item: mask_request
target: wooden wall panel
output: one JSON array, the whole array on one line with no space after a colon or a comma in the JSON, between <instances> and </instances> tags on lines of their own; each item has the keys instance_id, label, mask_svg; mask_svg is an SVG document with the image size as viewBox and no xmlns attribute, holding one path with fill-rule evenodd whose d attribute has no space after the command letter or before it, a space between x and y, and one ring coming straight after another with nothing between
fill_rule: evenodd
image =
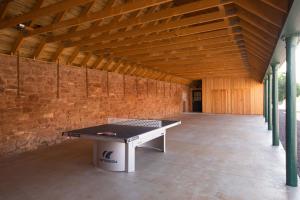
<instances>
[{"instance_id":1,"label":"wooden wall panel","mask_svg":"<svg viewBox=\"0 0 300 200\"><path fill-rule=\"evenodd\" d=\"M206 78L202 80L203 100L203 112L210 113L238 114L262 114L263 110L263 85L255 80L248 78Z\"/></svg>"}]
</instances>

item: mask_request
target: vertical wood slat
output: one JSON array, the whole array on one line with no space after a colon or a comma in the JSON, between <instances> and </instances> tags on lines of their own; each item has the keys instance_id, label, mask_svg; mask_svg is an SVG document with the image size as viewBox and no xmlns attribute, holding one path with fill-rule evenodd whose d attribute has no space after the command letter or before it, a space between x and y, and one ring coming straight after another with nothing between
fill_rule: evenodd
<instances>
[{"instance_id":1,"label":"vertical wood slat","mask_svg":"<svg viewBox=\"0 0 300 200\"><path fill-rule=\"evenodd\" d=\"M123 74L123 94L125 98L126 87L126 83L125 74Z\"/></svg>"},{"instance_id":2,"label":"vertical wood slat","mask_svg":"<svg viewBox=\"0 0 300 200\"><path fill-rule=\"evenodd\" d=\"M57 91L56 90L57 93L56 95L58 99L60 96L59 90L60 82L60 63L58 58L57 63L57 89L56 87Z\"/></svg>"},{"instance_id":3,"label":"vertical wood slat","mask_svg":"<svg viewBox=\"0 0 300 200\"><path fill-rule=\"evenodd\" d=\"M85 82L86 86L86 97L90 96L89 95L89 91L87 90L89 90L88 83L89 85L88 76L88 68L86 64L85 66L85 75L86 79L85 80L86 84Z\"/></svg>"},{"instance_id":4,"label":"vertical wood slat","mask_svg":"<svg viewBox=\"0 0 300 200\"><path fill-rule=\"evenodd\" d=\"M158 81L156 81L156 97L158 93L157 89L159 89L157 87Z\"/></svg>"},{"instance_id":5,"label":"vertical wood slat","mask_svg":"<svg viewBox=\"0 0 300 200\"><path fill-rule=\"evenodd\" d=\"M138 79L139 78L135 77L136 87L136 96L138 96Z\"/></svg>"},{"instance_id":6,"label":"vertical wood slat","mask_svg":"<svg viewBox=\"0 0 300 200\"><path fill-rule=\"evenodd\" d=\"M20 63L19 50L17 53L17 95L19 98L20 94Z\"/></svg>"},{"instance_id":7,"label":"vertical wood slat","mask_svg":"<svg viewBox=\"0 0 300 200\"><path fill-rule=\"evenodd\" d=\"M171 88L171 83L170 81L169 92L169 93L170 98L172 93Z\"/></svg>"},{"instance_id":8,"label":"vertical wood slat","mask_svg":"<svg viewBox=\"0 0 300 200\"><path fill-rule=\"evenodd\" d=\"M109 73L110 72L106 71L106 87L107 95L109 98Z\"/></svg>"},{"instance_id":9,"label":"vertical wood slat","mask_svg":"<svg viewBox=\"0 0 300 200\"><path fill-rule=\"evenodd\" d=\"M166 96L165 87L165 82L163 83L164 87L164 98Z\"/></svg>"},{"instance_id":10,"label":"vertical wood slat","mask_svg":"<svg viewBox=\"0 0 300 200\"><path fill-rule=\"evenodd\" d=\"M212 113L217 113L240 114L262 114L263 90L263 86L262 84L248 78L207 78L202 80L203 84L202 86L203 96L202 100L203 104L203 112Z\"/></svg>"},{"instance_id":11,"label":"vertical wood slat","mask_svg":"<svg viewBox=\"0 0 300 200\"><path fill-rule=\"evenodd\" d=\"M149 95L149 79L147 79L147 98Z\"/></svg>"}]
</instances>

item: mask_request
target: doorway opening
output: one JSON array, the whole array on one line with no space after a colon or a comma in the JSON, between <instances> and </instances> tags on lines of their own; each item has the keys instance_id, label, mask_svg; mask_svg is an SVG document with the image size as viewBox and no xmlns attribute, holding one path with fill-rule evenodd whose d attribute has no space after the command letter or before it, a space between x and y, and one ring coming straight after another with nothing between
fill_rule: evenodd
<instances>
[{"instance_id":1,"label":"doorway opening","mask_svg":"<svg viewBox=\"0 0 300 200\"><path fill-rule=\"evenodd\" d=\"M197 81L193 81L192 86L192 93L191 91L192 95L192 111L195 112L202 112L202 80L195 80Z\"/></svg>"}]
</instances>

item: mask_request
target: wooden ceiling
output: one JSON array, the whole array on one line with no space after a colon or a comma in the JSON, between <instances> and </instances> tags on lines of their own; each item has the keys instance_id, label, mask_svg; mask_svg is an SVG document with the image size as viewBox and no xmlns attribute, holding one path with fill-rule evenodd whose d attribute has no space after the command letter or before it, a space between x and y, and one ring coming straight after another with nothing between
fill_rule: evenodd
<instances>
[{"instance_id":1,"label":"wooden ceiling","mask_svg":"<svg viewBox=\"0 0 300 200\"><path fill-rule=\"evenodd\" d=\"M260 81L263 77L287 14L291 1L285 0L163 0L2 0L0 4L0 52L8 54L18 54L24 57L56 62L58 58L61 63L104 70L156 79L185 83L206 77L223 76L250 76Z\"/></svg>"}]
</instances>

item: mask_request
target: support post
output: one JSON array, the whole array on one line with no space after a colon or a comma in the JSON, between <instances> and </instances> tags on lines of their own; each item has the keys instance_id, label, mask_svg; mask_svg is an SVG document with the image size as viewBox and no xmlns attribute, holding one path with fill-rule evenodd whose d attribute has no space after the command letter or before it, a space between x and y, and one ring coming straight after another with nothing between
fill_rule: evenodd
<instances>
[{"instance_id":1,"label":"support post","mask_svg":"<svg viewBox=\"0 0 300 200\"><path fill-rule=\"evenodd\" d=\"M268 100L267 98L268 104L268 130L272 130L272 80L271 73L268 73Z\"/></svg>"},{"instance_id":2,"label":"support post","mask_svg":"<svg viewBox=\"0 0 300 200\"><path fill-rule=\"evenodd\" d=\"M297 185L297 142L296 111L296 73L295 56L295 52L298 38L295 36L291 36L286 38L285 37L286 47L286 60L287 64L286 73L286 184L290 186L296 187Z\"/></svg>"},{"instance_id":3,"label":"support post","mask_svg":"<svg viewBox=\"0 0 300 200\"><path fill-rule=\"evenodd\" d=\"M264 86L263 91L263 115L266 120L266 104L267 106L266 101L266 79L264 79L263 84L263 88Z\"/></svg>"},{"instance_id":4,"label":"support post","mask_svg":"<svg viewBox=\"0 0 300 200\"><path fill-rule=\"evenodd\" d=\"M279 132L278 113L278 70L278 64L276 63L271 65L272 67L272 106L272 115L273 113L272 120L272 125L273 123L272 129L272 142L273 146L279 146Z\"/></svg>"},{"instance_id":5,"label":"support post","mask_svg":"<svg viewBox=\"0 0 300 200\"><path fill-rule=\"evenodd\" d=\"M268 78L266 78L265 83L265 92L266 90L265 97L266 95L265 99L266 97L265 106L266 111L265 116L266 114L265 118L265 122L268 122L268 117L269 119L268 114Z\"/></svg>"}]
</instances>

